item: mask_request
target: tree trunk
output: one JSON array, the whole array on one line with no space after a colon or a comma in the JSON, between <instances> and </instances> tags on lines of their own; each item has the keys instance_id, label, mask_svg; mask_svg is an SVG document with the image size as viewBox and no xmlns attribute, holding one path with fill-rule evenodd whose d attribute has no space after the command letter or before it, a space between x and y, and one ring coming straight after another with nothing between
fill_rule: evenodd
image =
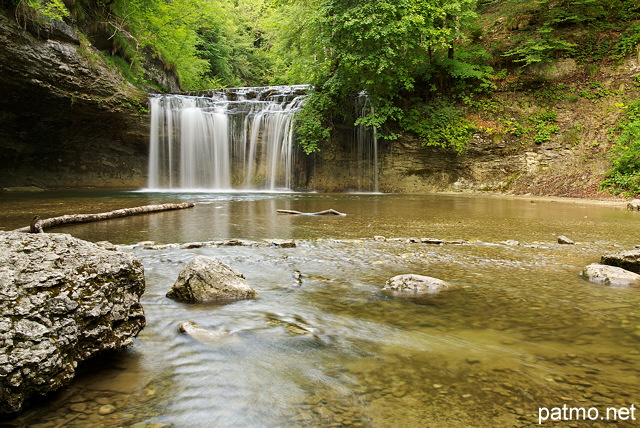
<instances>
[{"instance_id":1,"label":"tree trunk","mask_svg":"<svg viewBox=\"0 0 640 428\"><path fill-rule=\"evenodd\" d=\"M193 203L179 203L177 204L172 204L150 205L116 210L108 212L92 214L77 214L67 215L40 220L37 223L41 229L49 228L61 225L92 222L130 216L140 214L189 208L196 205ZM13 230L16 232L30 232L34 225Z\"/></svg>"}]
</instances>

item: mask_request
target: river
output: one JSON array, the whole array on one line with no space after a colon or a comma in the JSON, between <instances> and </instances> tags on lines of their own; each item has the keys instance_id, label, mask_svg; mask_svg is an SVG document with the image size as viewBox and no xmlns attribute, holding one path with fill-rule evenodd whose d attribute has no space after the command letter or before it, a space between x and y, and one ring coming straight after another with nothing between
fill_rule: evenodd
<instances>
[{"instance_id":1,"label":"river","mask_svg":"<svg viewBox=\"0 0 640 428\"><path fill-rule=\"evenodd\" d=\"M640 405L640 289L608 287L587 282L578 275L585 265L599 261L601 254L629 249L640 243L640 215L616 205L577 201L443 194L425 195L274 193L164 193L87 191L32 194L0 194L0 224L5 231L28 224L34 213L44 218L69 213L96 212L147 204L180 201L196 201L195 208L55 229L91 241L109 240L142 259L148 286L143 301L148 323L130 350L86 368L73 384L4 426L269 427L327 426L408 427L497 427L538 425L541 408L579 407L599 410L598 420L588 426L605 426L606 408L627 409ZM164 297L186 263L198 254L217 258L242 272L260 297L224 305L182 304ZM394 298L380 292L387 278L404 273L426 274L457 284L460 289L421 299ZM161 244L227 240L264 243L274 239L296 240L296 248L221 245L187 249L170 246L134 245L144 240ZM176 331L179 324L188 320L221 335L200 341ZM278 208L313 212L333 208L347 216L294 216L275 213ZM420 238L434 238L451 242L440 245L419 243ZM559 234L573 239L577 245L558 245ZM631 419L619 415L618 426L635 426ZM577 426L575 421L555 421L552 426ZM294 271L301 272L301 285L294 279Z\"/></svg>"}]
</instances>

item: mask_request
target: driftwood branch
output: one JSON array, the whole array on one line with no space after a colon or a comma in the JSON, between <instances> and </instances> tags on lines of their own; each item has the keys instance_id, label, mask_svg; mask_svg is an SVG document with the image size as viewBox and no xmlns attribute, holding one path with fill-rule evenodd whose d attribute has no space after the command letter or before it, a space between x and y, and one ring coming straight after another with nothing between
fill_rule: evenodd
<instances>
[{"instance_id":1,"label":"driftwood branch","mask_svg":"<svg viewBox=\"0 0 640 428\"><path fill-rule=\"evenodd\" d=\"M324 210L319 212L312 213L308 213L292 210L286 210L280 209L276 211L278 212L277 213L285 214L300 215L336 215L345 216L346 214L337 211L333 209Z\"/></svg>"},{"instance_id":2,"label":"driftwood branch","mask_svg":"<svg viewBox=\"0 0 640 428\"><path fill-rule=\"evenodd\" d=\"M174 204L149 205L131 208L121 209L108 212L92 214L77 214L67 215L39 220L34 217L34 222L29 226L13 230L16 232L36 232L44 229L67 224L72 224L92 222L124 217L141 214L190 208L196 205L193 203L180 203Z\"/></svg>"}]
</instances>

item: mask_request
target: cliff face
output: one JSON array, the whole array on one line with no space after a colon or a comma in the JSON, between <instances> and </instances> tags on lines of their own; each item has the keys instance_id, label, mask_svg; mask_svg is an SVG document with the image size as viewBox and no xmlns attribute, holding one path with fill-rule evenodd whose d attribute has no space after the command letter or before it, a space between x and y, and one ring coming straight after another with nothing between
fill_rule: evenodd
<instances>
[{"instance_id":1,"label":"cliff face","mask_svg":"<svg viewBox=\"0 0 640 428\"><path fill-rule=\"evenodd\" d=\"M613 197L599 190L600 184L611 166L611 148L617 138L617 123L623 116L630 101L640 98L640 46L637 52L618 64L600 67L596 76L589 72L589 64L578 65L574 60L562 61L546 68L523 70L546 82L542 88L512 91L500 89L494 93L486 110L468 112L467 116L477 127L465 153L458 155L451 149L436 147L423 147L417 138L405 135L392 142L380 142L379 151L378 190L386 192L421 193L432 191L494 191L527 194L572 197ZM308 189L335 191L363 189L372 191L371 165L358 160L352 131L338 130L331 145L316 155L310 168ZM544 114L553 118L548 123L538 119ZM541 138L541 132L548 132L547 138Z\"/></svg>"},{"instance_id":2,"label":"cliff face","mask_svg":"<svg viewBox=\"0 0 640 428\"><path fill-rule=\"evenodd\" d=\"M92 45L75 28L64 23L57 23L47 30L37 27L26 29L11 10L0 8L0 186L120 186L135 187L145 184L148 139L147 94L125 82L118 72L106 65Z\"/></svg>"}]
</instances>

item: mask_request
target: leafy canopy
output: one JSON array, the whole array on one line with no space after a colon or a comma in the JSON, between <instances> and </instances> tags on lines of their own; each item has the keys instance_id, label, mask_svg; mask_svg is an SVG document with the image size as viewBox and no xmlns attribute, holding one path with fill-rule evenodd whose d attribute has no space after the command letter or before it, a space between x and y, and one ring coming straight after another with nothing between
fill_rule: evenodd
<instances>
[{"instance_id":1,"label":"leafy canopy","mask_svg":"<svg viewBox=\"0 0 640 428\"><path fill-rule=\"evenodd\" d=\"M311 101L306 104L298 123L301 144L308 152L317 150L325 139L334 119L353 120L351 109L353 95L365 91L374 107L366 116L357 119L354 124L377 127L384 139L398 138L397 125L404 123L405 111L402 106L404 98L418 90L417 85L434 76L445 74L444 82L453 76L446 70L458 72L461 79L476 78L483 73L465 61L455 58L454 47L465 38L463 29L475 16L475 0L324 0L311 5L315 12L317 31L322 42L309 47L318 49L314 55L321 64L316 75L315 88ZM313 97L322 98L322 102L315 102ZM313 118L314 126L305 122ZM308 132L309 128L317 130L316 134Z\"/></svg>"}]
</instances>

